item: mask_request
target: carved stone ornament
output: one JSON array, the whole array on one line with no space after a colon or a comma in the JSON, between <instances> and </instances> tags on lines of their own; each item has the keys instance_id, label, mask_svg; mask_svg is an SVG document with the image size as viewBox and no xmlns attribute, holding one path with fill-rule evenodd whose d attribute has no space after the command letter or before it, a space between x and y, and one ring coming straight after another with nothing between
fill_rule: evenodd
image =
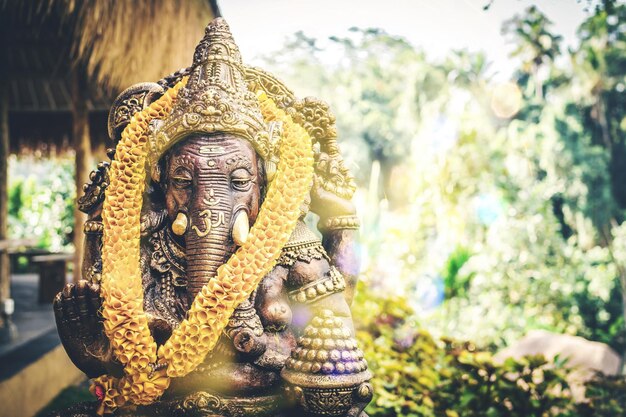
<instances>
[{"instance_id":1,"label":"carved stone ornament","mask_svg":"<svg viewBox=\"0 0 626 417\"><path fill-rule=\"evenodd\" d=\"M68 285L53 301L59 336L72 362L92 380L91 391L97 400L54 412L52 416L200 416L207 417L366 416L363 410L372 397L371 375L355 337L349 305L358 272L355 250L358 221L351 199L355 189L354 179L345 167L338 146L334 117L325 103L312 97L301 100L271 74L245 65L226 22L219 17L209 24L189 66L155 83L142 83L128 88L114 101L109 118L109 133L116 148L107 152L111 161L98 165L77 204L87 215L82 281ZM309 208L321 217L317 230L312 230L304 221Z\"/></svg>"}]
</instances>

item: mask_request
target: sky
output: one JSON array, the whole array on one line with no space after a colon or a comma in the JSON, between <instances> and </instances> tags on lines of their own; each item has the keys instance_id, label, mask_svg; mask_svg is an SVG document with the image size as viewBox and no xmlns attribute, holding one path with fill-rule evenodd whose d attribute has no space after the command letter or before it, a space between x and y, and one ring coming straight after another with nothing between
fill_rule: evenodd
<instances>
[{"instance_id":1,"label":"sky","mask_svg":"<svg viewBox=\"0 0 626 417\"><path fill-rule=\"evenodd\" d=\"M568 0L495 0L487 12L482 8L490 0L264 0L221 0L218 5L230 26L246 63L258 65L260 56L280 49L287 37L300 30L310 36L320 39L325 39L332 35L344 35L351 26L384 28L389 34L403 36L416 46L425 50L428 56L435 59L444 57L451 50L467 48L472 51L484 50L492 63L491 70L497 78L505 79L510 76L517 63L508 57L512 48L500 31L504 21L534 4L554 22L553 31L563 36L565 46L574 46L576 29L586 16L585 7L586 1Z\"/></svg>"}]
</instances>

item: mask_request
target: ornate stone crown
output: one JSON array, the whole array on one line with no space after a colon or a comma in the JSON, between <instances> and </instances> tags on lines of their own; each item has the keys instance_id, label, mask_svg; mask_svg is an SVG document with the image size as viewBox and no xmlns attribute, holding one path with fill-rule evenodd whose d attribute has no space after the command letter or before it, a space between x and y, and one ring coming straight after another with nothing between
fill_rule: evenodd
<instances>
[{"instance_id":1,"label":"ornate stone crown","mask_svg":"<svg viewBox=\"0 0 626 417\"><path fill-rule=\"evenodd\" d=\"M178 100L169 116L163 120L154 121L152 127L150 160L151 166L155 167L157 162L166 151L183 138L194 133L213 133L218 132L231 133L249 140L259 155L264 159L269 159L272 152L272 142L268 133L268 129L262 117L256 95L248 90L240 52L224 19L216 18L206 28L204 37L196 48L193 60L192 70L186 85L179 93Z\"/></svg>"}]
</instances>

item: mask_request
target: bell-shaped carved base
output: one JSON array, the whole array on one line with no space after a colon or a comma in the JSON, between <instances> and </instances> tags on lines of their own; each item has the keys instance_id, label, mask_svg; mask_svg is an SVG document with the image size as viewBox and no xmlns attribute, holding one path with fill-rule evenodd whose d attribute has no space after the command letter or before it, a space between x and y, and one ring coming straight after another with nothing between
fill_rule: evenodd
<instances>
[{"instance_id":1,"label":"bell-shaped carved base","mask_svg":"<svg viewBox=\"0 0 626 417\"><path fill-rule=\"evenodd\" d=\"M291 415L283 412L288 406L285 401L285 395L272 395L260 397L227 397L208 392L202 391L187 396L181 399L157 402L149 406L125 407L117 410L114 415L121 417L257 417L281 417ZM98 402L85 402L73 406L65 410L52 413L49 417L97 417Z\"/></svg>"},{"instance_id":2,"label":"bell-shaped carved base","mask_svg":"<svg viewBox=\"0 0 626 417\"><path fill-rule=\"evenodd\" d=\"M305 388L297 386L293 386L287 389L288 396L292 402L292 410L298 410L297 415L311 417L321 416L338 417L368 417L363 411L372 399L373 389L370 383L365 382L355 387L317 388Z\"/></svg>"},{"instance_id":3,"label":"bell-shaped carved base","mask_svg":"<svg viewBox=\"0 0 626 417\"><path fill-rule=\"evenodd\" d=\"M127 407L117 410L114 416L119 417L273 417L329 416L367 417L363 410L372 398L372 386L368 383L364 383L356 387L330 389L303 389L299 387L290 387L283 393L259 397L227 397L204 391L194 393L183 398L167 401L161 401L149 406ZM77 404L64 410L51 413L48 417L98 417L97 411L99 406L97 401Z\"/></svg>"}]
</instances>

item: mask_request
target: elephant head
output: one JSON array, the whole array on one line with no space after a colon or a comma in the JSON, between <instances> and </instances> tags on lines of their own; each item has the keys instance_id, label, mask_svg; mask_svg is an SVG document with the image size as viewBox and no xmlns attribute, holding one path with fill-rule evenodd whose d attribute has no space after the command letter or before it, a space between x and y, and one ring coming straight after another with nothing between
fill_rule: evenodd
<instances>
[{"instance_id":1,"label":"elephant head","mask_svg":"<svg viewBox=\"0 0 626 417\"><path fill-rule=\"evenodd\" d=\"M188 292L193 298L216 272L218 267L223 264L246 239L249 230L258 215L264 183L261 160L248 140L230 133L195 133L181 140L164 155L160 162L162 175L160 182L165 198L165 206L172 232L185 242L186 251Z\"/></svg>"}]
</instances>

